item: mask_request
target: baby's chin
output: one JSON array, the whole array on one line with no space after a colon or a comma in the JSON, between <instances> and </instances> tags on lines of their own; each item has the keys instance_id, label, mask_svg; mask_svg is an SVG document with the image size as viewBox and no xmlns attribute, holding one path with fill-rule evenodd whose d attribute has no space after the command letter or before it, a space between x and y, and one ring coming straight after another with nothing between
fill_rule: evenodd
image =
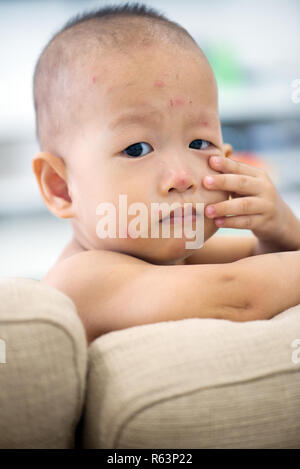
<instances>
[{"instance_id":1,"label":"baby's chin","mask_svg":"<svg viewBox=\"0 0 300 469\"><path fill-rule=\"evenodd\" d=\"M136 257L152 264L161 265L177 265L184 264L184 260L190 256L203 246L203 245L218 229L213 221L205 217L204 232L191 236L174 237L174 230L170 230L170 236L168 237L151 238L150 236L146 238L139 237L135 238L120 239L110 240L110 245L105 248Z\"/></svg>"},{"instance_id":2,"label":"baby's chin","mask_svg":"<svg viewBox=\"0 0 300 469\"><path fill-rule=\"evenodd\" d=\"M144 259L154 264L163 265L177 265L184 264L185 260L201 248L205 243L218 229L212 220L209 220L202 236L186 237L177 238L173 237L166 239L152 240L154 241L158 241L156 248L154 243L149 250L147 248L148 259Z\"/></svg>"}]
</instances>

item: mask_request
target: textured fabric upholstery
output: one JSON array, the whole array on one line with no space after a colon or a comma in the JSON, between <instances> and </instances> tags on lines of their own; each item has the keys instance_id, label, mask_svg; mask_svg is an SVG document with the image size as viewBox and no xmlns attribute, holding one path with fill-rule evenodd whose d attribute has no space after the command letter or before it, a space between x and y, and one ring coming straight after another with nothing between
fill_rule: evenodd
<instances>
[{"instance_id":1,"label":"textured fabric upholstery","mask_svg":"<svg viewBox=\"0 0 300 469\"><path fill-rule=\"evenodd\" d=\"M0 363L0 448L73 448L75 429L82 412L85 390L87 359L87 348L84 330L73 303L69 297L37 280L16 278L0 278L0 338L5 344L6 363Z\"/></svg>"},{"instance_id":2,"label":"textured fabric upholstery","mask_svg":"<svg viewBox=\"0 0 300 469\"><path fill-rule=\"evenodd\" d=\"M188 319L135 327L109 333L95 340L89 349L89 370L87 386L87 400L84 418L84 445L88 448L182 448L300 448L300 364L292 362L293 341L300 338L300 304L267 321L237 322L213 319Z\"/></svg>"}]
</instances>

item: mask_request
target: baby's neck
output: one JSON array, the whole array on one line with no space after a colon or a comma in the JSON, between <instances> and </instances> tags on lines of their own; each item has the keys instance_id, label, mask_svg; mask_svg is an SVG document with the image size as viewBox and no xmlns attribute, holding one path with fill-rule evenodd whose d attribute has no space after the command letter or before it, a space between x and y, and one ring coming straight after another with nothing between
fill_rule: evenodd
<instances>
[{"instance_id":1,"label":"baby's neck","mask_svg":"<svg viewBox=\"0 0 300 469\"><path fill-rule=\"evenodd\" d=\"M82 252L87 250L83 247L81 245L74 237L66 246L60 255L55 264L55 265L66 259L71 256Z\"/></svg>"}]
</instances>

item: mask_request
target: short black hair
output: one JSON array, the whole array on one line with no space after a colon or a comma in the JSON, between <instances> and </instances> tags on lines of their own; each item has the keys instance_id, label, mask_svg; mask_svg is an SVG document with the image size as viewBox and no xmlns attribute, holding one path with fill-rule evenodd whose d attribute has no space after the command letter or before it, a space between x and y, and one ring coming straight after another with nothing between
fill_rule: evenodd
<instances>
[{"instance_id":1,"label":"short black hair","mask_svg":"<svg viewBox=\"0 0 300 469\"><path fill-rule=\"evenodd\" d=\"M33 92L36 121L36 137L42 150L52 152L60 156L61 151L58 144L58 140L65 132L71 112L71 104L75 101L71 95L68 80L70 76L70 69L74 71L77 62L83 64L88 54L96 49L105 50L112 48L126 53L127 48L133 45L142 45L156 41L172 43L184 48L195 48L205 57L199 46L186 29L177 23L168 19L164 14L142 3L127 3L117 5L109 5L75 15L64 24L51 38L42 50L35 66L33 80ZM76 79L74 72L71 76Z\"/></svg>"},{"instance_id":2,"label":"short black hair","mask_svg":"<svg viewBox=\"0 0 300 469\"><path fill-rule=\"evenodd\" d=\"M92 10L80 13L74 16L69 20L65 24L56 34L81 23L89 20L96 19L107 20L118 17L134 16L150 18L168 23L169 25L182 30L194 40L184 28L178 24L170 20L161 12L142 3L134 3L130 4L128 2L124 4L114 5L109 5Z\"/></svg>"}]
</instances>

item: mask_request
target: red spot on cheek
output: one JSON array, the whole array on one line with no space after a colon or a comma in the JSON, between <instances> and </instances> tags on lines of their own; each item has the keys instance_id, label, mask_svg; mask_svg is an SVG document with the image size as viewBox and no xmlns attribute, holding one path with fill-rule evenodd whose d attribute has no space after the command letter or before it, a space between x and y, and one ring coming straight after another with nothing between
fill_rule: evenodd
<instances>
[{"instance_id":1,"label":"red spot on cheek","mask_svg":"<svg viewBox=\"0 0 300 469\"><path fill-rule=\"evenodd\" d=\"M154 86L157 87L161 88L165 86L165 83L161 80L157 80L154 82Z\"/></svg>"},{"instance_id":2,"label":"red spot on cheek","mask_svg":"<svg viewBox=\"0 0 300 469\"><path fill-rule=\"evenodd\" d=\"M92 77L92 82L95 83L97 79L97 77L95 76Z\"/></svg>"}]
</instances>

